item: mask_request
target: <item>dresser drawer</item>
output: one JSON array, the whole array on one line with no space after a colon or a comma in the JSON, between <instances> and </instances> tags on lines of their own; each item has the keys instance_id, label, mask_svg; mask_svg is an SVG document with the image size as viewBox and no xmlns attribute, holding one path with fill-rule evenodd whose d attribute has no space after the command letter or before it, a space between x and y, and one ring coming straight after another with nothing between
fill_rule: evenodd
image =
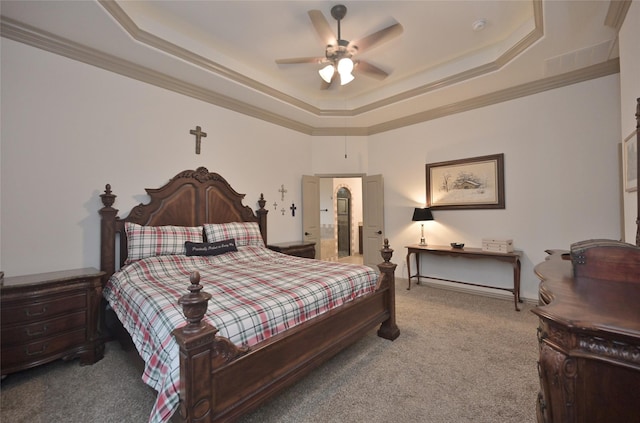
<instances>
[{"instance_id":1,"label":"dresser drawer","mask_svg":"<svg viewBox=\"0 0 640 423\"><path fill-rule=\"evenodd\" d=\"M44 320L57 315L67 313L76 310L86 309L87 303L86 292L77 292L63 297L53 298L39 298L21 304L11 305L3 304L1 314L2 324L3 326L15 323L26 323L36 321Z\"/></svg>"},{"instance_id":2,"label":"dresser drawer","mask_svg":"<svg viewBox=\"0 0 640 423\"><path fill-rule=\"evenodd\" d=\"M80 346L86 339L86 329L82 328L72 332L30 343L12 346L2 346L0 362L3 372L9 370L14 366L19 366L26 362L37 363L41 361L48 361L51 357L64 352L75 346Z\"/></svg>"},{"instance_id":3,"label":"dresser drawer","mask_svg":"<svg viewBox=\"0 0 640 423\"><path fill-rule=\"evenodd\" d=\"M3 346L10 346L25 343L52 336L62 332L77 328L84 328L86 324L86 311L78 311L48 320L44 320L29 324L25 324L3 327L1 335Z\"/></svg>"}]
</instances>

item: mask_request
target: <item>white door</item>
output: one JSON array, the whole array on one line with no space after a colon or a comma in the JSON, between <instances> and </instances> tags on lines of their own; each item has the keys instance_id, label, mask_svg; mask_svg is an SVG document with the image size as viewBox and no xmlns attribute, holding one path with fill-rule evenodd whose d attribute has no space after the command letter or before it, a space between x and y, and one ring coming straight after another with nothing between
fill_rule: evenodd
<instances>
[{"instance_id":1,"label":"white door","mask_svg":"<svg viewBox=\"0 0 640 423\"><path fill-rule=\"evenodd\" d=\"M315 258L320 260L321 256L320 209L320 178L313 176L303 175L302 180L302 218L303 240L306 242L315 242Z\"/></svg>"},{"instance_id":2,"label":"white door","mask_svg":"<svg viewBox=\"0 0 640 423\"><path fill-rule=\"evenodd\" d=\"M384 229L384 215L383 180L382 175L363 176L363 260L365 265L370 266L374 268L384 260L381 258L380 251L383 247Z\"/></svg>"}]
</instances>

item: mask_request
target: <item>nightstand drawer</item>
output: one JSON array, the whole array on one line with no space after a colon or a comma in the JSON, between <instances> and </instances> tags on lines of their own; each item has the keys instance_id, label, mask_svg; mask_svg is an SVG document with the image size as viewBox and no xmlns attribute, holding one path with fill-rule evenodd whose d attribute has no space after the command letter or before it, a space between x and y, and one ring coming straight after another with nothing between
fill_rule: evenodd
<instances>
[{"instance_id":1,"label":"nightstand drawer","mask_svg":"<svg viewBox=\"0 0 640 423\"><path fill-rule=\"evenodd\" d=\"M2 377L14 372L40 365L58 359L69 360L79 358L81 365L92 364L101 359L104 352L104 340L99 332L100 311L103 272L90 268L83 268L11 277L5 277L0 285L0 369Z\"/></svg>"},{"instance_id":2,"label":"nightstand drawer","mask_svg":"<svg viewBox=\"0 0 640 423\"><path fill-rule=\"evenodd\" d=\"M77 328L84 328L86 324L86 311L78 311L63 316L47 320L40 321L26 325L18 325L7 327L2 329L2 342L3 346L11 346L32 341L43 338L52 336L62 332Z\"/></svg>"},{"instance_id":3,"label":"nightstand drawer","mask_svg":"<svg viewBox=\"0 0 640 423\"><path fill-rule=\"evenodd\" d=\"M26 323L37 320L43 320L60 314L67 313L74 310L81 310L86 308L87 302L86 292L80 292L59 298L38 298L32 301L15 306L8 306L3 304L1 315L3 326L15 323Z\"/></svg>"},{"instance_id":4,"label":"nightstand drawer","mask_svg":"<svg viewBox=\"0 0 640 423\"><path fill-rule=\"evenodd\" d=\"M34 364L66 351L75 346L82 345L86 338L86 330L83 328L73 332L63 334L50 338L46 338L36 342L8 347L3 347L1 353L1 365L3 372L11 369L11 367L21 365L26 362L33 362Z\"/></svg>"}]
</instances>

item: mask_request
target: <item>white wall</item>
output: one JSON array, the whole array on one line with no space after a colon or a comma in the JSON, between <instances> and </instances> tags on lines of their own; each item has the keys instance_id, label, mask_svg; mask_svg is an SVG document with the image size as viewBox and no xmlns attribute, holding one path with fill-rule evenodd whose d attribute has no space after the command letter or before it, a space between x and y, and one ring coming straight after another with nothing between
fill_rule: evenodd
<instances>
[{"instance_id":1,"label":"white wall","mask_svg":"<svg viewBox=\"0 0 640 423\"><path fill-rule=\"evenodd\" d=\"M631 5L619 34L620 64L621 110L621 133L620 142L630 135L636 127L635 113L636 107L636 99L640 97L640 42L640 1L634 1ZM623 196L624 206L624 237L626 242L635 244L635 240L637 227L636 223L637 213L637 192L625 192Z\"/></svg>"},{"instance_id":2,"label":"white wall","mask_svg":"<svg viewBox=\"0 0 640 423\"><path fill-rule=\"evenodd\" d=\"M464 242L467 246L481 247L481 238L512 238L517 249L523 250L522 271L522 295L529 298L537 298L538 281L533 272L533 266L545 259L545 249L568 249L573 242L593 238L620 238L620 224L618 156L619 111L618 74L459 114L371 137L369 145L369 173L383 173L385 180L385 217L386 235L396 252L394 257L403 277L407 275L403 246L419 242L420 226L411 222L413 207L425 205L425 164L429 163L501 153L505 155L505 188L506 208L502 210L434 210L435 221L425 223L427 243L445 245L451 242ZM468 280L505 287L512 286L512 273L508 264L458 259L433 261L426 258L422 261L426 274L457 280Z\"/></svg>"},{"instance_id":3,"label":"white wall","mask_svg":"<svg viewBox=\"0 0 640 423\"><path fill-rule=\"evenodd\" d=\"M311 174L322 175L335 175L366 174L368 167L368 137L313 137L311 141L312 147L312 165Z\"/></svg>"},{"instance_id":4,"label":"white wall","mask_svg":"<svg viewBox=\"0 0 640 423\"><path fill-rule=\"evenodd\" d=\"M204 166L226 178L233 188L246 195L245 204L255 209L260 193L264 193L269 211L269 241L276 242L300 239L301 225L300 212L293 218L288 208L292 202L301 206L300 177L312 167L310 140L307 136L162 89L2 38L1 45L2 122L1 129L1 249L0 268L8 276L90 266L99 267L99 196L108 182L118 197L114 206L126 214L136 204L149 201L143 188L158 188L180 171ZM208 135L202 142L201 155L195 155L195 138L188 132L199 124ZM288 191L284 200L285 215L275 211L272 204L281 200L278 190L282 183Z\"/></svg>"},{"instance_id":5,"label":"white wall","mask_svg":"<svg viewBox=\"0 0 640 423\"><path fill-rule=\"evenodd\" d=\"M302 174L384 174L385 186L385 222L400 277L406 275L404 246L419 241L419 225L410 222L412 208L425 203L425 163L498 153L505 153L506 210L435 211L435 221L426 223L427 242L444 245L454 240L478 247L482 237L510 237L523 252L523 295L535 299L538 289L532 266L544 259L546 248L568 248L571 242L594 237L620 238L618 147L620 132L619 76L615 75L369 137L310 137L2 38L2 93L0 223L2 229L0 267L8 276L88 266L99 266L99 195L109 182L118 196L115 207L125 212L146 199L142 188L158 188L179 171L204 166L223 175L237 191L247 194L245 203L255 208L259 194L264 191L269 211L269 239L274 242L300 239L301 215L275 212L272 202L280 203L280 184L288 190L283 205L300 204L300 179ZM499 264L464 263L454 268L446 260L440 270L453 279L469 277L508 287L512 275ZM194 155L194 138L187 132L199 124L209 135L203 140L202 155Z\"/></svg>"}]
</instances>

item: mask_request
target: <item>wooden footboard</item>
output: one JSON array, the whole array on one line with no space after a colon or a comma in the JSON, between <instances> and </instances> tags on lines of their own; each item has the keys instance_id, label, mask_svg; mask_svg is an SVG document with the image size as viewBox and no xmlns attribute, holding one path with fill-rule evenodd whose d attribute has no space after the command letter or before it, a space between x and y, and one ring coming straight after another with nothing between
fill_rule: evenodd
<instances>
[{"instance_id":1,"label":"wooden footboard","mask_svg":"<svg viewBox=\"0 0 640 423\"><path fill-rule=\"evenodd\" d=\"M395 318L395 265L389 261L393 252L385 238L384 247L381 251L384 262L378 265L381 273L376 291L372 294L361 298L248 349L239 349L224 337L216 336L217 329L203 321L210 295L202 290L197 272L191 275L190 293L180 298L188 325L173 331L180 348L180 407L173 420L184 422L213 422L232 421L258 406L298 380L372 329L379 325L378 335L389 340L395 340L400 334Z\"/></svg>"}]
</instances>

